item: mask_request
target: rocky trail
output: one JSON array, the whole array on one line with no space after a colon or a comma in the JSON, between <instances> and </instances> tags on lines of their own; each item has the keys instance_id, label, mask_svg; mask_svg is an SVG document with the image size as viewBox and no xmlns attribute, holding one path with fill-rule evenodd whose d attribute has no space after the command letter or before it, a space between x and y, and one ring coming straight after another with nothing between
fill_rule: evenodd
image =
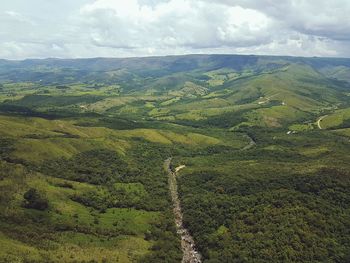
<instances>
[{"instance_id":1,"label":"rocky trail","mask_svg":"<svg viewBox=\"0 0 350 263\"><path fill-rule=\"evenodd\" d=\"M181 237L181 244L183 255L182 263L201 263L201 256L196 249L195 243L192 237L187 229L183 225L183 216L181 208L180 201L178 195L176 175L175 173L186 166L180 166L174 170L177 171L173 172L170 167L171 161L171 157L164 161L164 167L168 173L169 179L168 178L170 192L173 205L173 210L175 218L175 222L177 230L177 232Z\"/></svg>"}]
</instances>

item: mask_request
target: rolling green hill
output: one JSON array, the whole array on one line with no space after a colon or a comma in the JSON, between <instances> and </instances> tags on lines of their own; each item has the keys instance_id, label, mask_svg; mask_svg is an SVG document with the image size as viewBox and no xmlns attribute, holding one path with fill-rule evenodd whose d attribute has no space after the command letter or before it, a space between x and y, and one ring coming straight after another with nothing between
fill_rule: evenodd
<instances>
[{"instance_id":1,"label":"rolling green hill","mask_svg":"<svg viewBox=\"0 0 350 263\"><path fill-rule=\"evenodd\" d=\"M172 156L172 168L184 165L178 175L178 185L185 226L192 235L204 262L348 262L350 258L350 175L349 171L350 135L350 82L347 74L350 70L350 59L223 55L191 55L179 56L119 59L105 58L66 60L57 59L12 61L0 60L0 262L181 262L180 236L176 232L167 175L163 168L163 161Z\"/></svg>"}]
</instances>

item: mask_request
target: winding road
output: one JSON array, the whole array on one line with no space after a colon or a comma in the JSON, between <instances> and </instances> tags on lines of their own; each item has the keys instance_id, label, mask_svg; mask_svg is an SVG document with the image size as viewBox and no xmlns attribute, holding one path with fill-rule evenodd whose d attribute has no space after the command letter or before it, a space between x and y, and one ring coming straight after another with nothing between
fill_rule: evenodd
<instances>
[{"instance_id":1,"label":"winding road","mask_svg":"<svg viewBox=\"0 0 350 263\"><path fill-rule=\"evenodd\" d=\"M187 229L183 225L183 216L178 195L176 175L176 172L173 172L170 167L172 157L168 159L164 161L164 167L168 174L169 178L168 177L169 188L173 205L173 210L175 218L175 222L177 230L177 232L181 237L181 247L183 252L183 256L182 263L201 263L201 255L196 249L195 243L192 237ZM179 166L176 170L177 172L185 166Z\"/></svg>"},{"instance_id":2,"label":"winding road","mask_svg":"<svg viewBox=\"0 0 350 263\"><path fill-rule=\"evenodd\" d=\"M320 117L317 122L318 128L321 129L322 129L321 124L322 119L323 119L329 115L325 115L325 116Z\"/></svg>"}]
</instances>

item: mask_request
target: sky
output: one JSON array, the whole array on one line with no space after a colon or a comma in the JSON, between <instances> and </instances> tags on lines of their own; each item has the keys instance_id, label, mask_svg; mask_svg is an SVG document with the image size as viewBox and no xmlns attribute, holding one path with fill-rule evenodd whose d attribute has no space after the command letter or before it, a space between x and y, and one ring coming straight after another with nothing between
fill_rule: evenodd
<instances>
[{"instance_id":1,"label":"sky","mask_svg":"<svg viewBox=\"0 0 350 263\"><path fill-rule=\"evenodd\" d=\"M246 54L269 55L350 57L350 0L188 0L9 0L2 0L0 4L0 58L11 59L40 58L54 57L61 58L110 57L123 57L198 54Z\"/></svg>"}]
</instances>

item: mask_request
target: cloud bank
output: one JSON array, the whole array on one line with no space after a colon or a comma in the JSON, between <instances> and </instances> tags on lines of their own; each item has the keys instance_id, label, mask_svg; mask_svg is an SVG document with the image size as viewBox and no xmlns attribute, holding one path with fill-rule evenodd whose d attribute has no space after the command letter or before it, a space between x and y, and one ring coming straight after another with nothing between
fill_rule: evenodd
<instances>
[{"instance_id":1,"label":"cloud bank","mask_svg":"<svg viewBox=\"0 0 350 263\"><path fill-rule=\"evenodd\" d=\"M286 0L282 1L272 0L130 0L62 0L58 1L36 0L10 0L0 4L0 58L16 59L54 57L68 58L85 57L118 57L186 54L197 53L220 53L313 56L329 56L350 57L350 0Z\"/></svg>"}]
</instances>

